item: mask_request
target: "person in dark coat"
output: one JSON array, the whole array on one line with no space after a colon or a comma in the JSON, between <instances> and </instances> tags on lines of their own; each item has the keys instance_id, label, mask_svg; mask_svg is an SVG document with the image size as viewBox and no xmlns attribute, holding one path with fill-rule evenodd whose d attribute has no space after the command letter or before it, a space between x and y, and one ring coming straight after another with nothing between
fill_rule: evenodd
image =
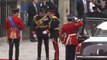
<instances>
[{"instance_id":1,"label":"person in dark coat","mask_svg":"<svg viewBox=\"0 0 107 60\"><path fill-rule=\"evenodd\" d=\"M58 7L56 4L49 0L50 1L44 0L42 0L39 4L39 8L43 8L46 12L47 14L48 10L52 9L55 10L55 17L56 15L59 19Z\"/></svg>"},{"instance_id":2,"label":"person in dark coat","mask_svg":"<svg viewBox=\"0 0 107 60\"><path fill-rule=\"evenodd\" d=\"M30 28L30 40L31 42L35 42L35 40L32 34L32 22L33 18L37 13L38 15L38 5L37 0L32 0L32 3L29 4L28 9L28 25Z\"/></svg>"},{"instance_id":3,"label":"person in dark coat","mask_svg":"<svg viewBox=\"0 0 107 60\"><path fill-rule=\"evenodd\" d=\"M49 27L48 29L49 20L46 14L45 13L44 9L40 9L39 12L39 14L34 16L33 25L33 35L38 37L36 37L38 40L38 45L37 49L38 47L37 52L38 52L37 56L37 60L41 60L41 49L42 43L44 40L45 50L46 56L46 60L49 60L49 39L48 41L49 37L48 39Z\"/></svg>"},{"instance_id":4,"label":"person in dark coat","mask_svg":"<svg viewBox=\"0 0 107 60\"><path fill-rule=\"evenodd\" d=\"M50 39L52 39L52 41L54 48L55 52L54 56L54 60L59 60L59 48L58 43L59 31L59 27L60 21L59 20L55 15L55 11L53 10L49 10L48 13L48 15L50 19L49 25L50 35Z\"/></svg>"},{"instance_id":5,"label":"person in dark coat","mask_svg":"<svg viewBox=\"0 0 107 60\"><path fill-rule=\"evenodd\" d=\"M78 0L76 4L78 5L76 5L78 16L79 18L83 18L89 15L89 2L91 1L87 0Z\"/></svg>"},{"instance_id":6,"label":"person in dark coat","mask_svg":"<svg viewBox=\"0 0 107 60\"><path fill-rule=\"evenodd\" d=\"M59 18L58 7L55 3L49 0L48 2L47 0L47 4L49 7L48 11L49 10L51 9L52 11L52 8L55 12L55 16Z\"/></svg>"},{"instance_id":7,"label":"person in dark coat","mask_svg":"<svg viewBox=\"0 0 107 60\"><path fill-rule=\"evenodd\" d=\"M43 1L39 2L39 9L41 9L41 8L45 10L47 14L47 12L49 7L47 3L47 0L41 0Z\"/></svg>"}]
</instances>

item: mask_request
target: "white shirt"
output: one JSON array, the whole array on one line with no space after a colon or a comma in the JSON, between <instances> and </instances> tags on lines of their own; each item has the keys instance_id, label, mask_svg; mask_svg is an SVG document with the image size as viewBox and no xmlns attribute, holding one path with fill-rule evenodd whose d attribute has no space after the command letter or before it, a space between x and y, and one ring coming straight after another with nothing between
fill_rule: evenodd
<instances>
[{"instance_id":1,"label":"white shirt","mask_svg":"<svg viewBox=\"0 0 107 60\"><path fill-rule=\"evenodd\" d=\"M37 14L37 7L35 3L33 3L33 4L35 8Z\"/></svg>"},{"instance_id":2,"label":"white shirt","mask_svg":"<svg viewBox=\"0 0 107 60\"><path fill-rule=\"evenodd\" d=\"M87 4L86 0L82 0L84 7L84 13L87 13Z\"/></svg>"},{"instance_id":3,"label":"white shirt","mask_svg":"<svg viewBox=\"0 0 107 60\"><path fill-rule=\"evenodd\" d=\"M36 6L35 2L34 4L33 2L34 8Z\"/></svg>"},{"instance_id":4,"label":"white shirt","mask_svg":"<svg viewBox=\"0 0 107 60\"><path fill-rule=\"evenodd\" d=\"M94 12L93 7L95 7L95 3L94 5L91 1L89 4L89 8L90 12Z\"/></svg>"}]
</instances>

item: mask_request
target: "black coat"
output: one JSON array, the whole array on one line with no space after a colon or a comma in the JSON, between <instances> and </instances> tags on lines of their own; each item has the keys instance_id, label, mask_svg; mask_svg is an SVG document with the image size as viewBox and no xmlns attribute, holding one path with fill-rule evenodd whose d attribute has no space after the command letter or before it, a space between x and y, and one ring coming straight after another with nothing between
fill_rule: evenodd
<instances>
[{"instance_id":1,"label":"black coat","mask_svg":"<svg viewBox=\"0 0 107 60\"><path fill-rule=\"evenodd\" d=\"M46 10L44 11L47 12L49 7L47 3L39 2L39 10L42 9Z\"/></svg>"},{"instance_id":2,"label":"black coat","mask_svg":"<svg viewBox=\"0 0 107 60\"><path fill-rule=\"evenodd\" d=\"M50 34L50 38L58 38L59 36L59 29L55 29L60 27L59 26L60 22L58 18L52 18L49 24Z\"/></svg>"},{"instance_id":3,"label":"black coat","mask_svg":"<svg viewBox=\"0 0 107 60\"><path fill-rule=\"evenodd\" d=\"M34 3L30 3L28 7L28 26L31 26L33 18L37 13L38 15L38 11L37 12L33 4ZM38 4L36 4L37 8L37 11L38 9Z\"/></svg>"},{"instance_id":4,"label":"black coat","mask_svg":"<svg viewBox=\"0 0 107 60\"><path fill-rule=\"evenodd\" d=\"M57 16L59 18L58 8L57 5L50 1L48 1L44 4L43 2L39 2L39 9L43 8L46 12L49 10L55 10L55 14L56 12L55 16Z\"/></svg>"},{"instance_id":5,"label":"black coat","mask_svg":"<svg viewBox=\"0 0 107 60\"><path fill-rule=\"evenodd\" d=\"M43 21L43 25L38 25L38 24L34 22L41 20L40 19L44 17L38 16L37 15L33 21L33 31L35 31L38 37L39 36L48 36L48 34L43 34L43 31L45 31L50 28L48 28L49 20L47 16ZM46 27L43 27L44 25ZM39 26L43 26L41 27Z\"/></svg>"},{"instance_id":6,"label":"black coat","mask_svg":"<svg viewBox=\"0 0 107 60\"><path fill-rule=\"evenodd\" d=\"M55 10L55 16L59 18L58 7L56 4L50 1L48 1L47 4L49 7L49 9L53 10L51 9Z\"/></svg>"},{"instance_id":7,"label":"black coat","mask_svg":"<svg viewBox=\"0 0 107 60\"><path fill-rule=\"evenodd\" d=\"M76 4L77 8L76 6L77 10L78 16L80 18L82 18L84 14L84 6L82 0L78 0L80 1L77 1L77 6Z\"/></svg>"}]
</instances>

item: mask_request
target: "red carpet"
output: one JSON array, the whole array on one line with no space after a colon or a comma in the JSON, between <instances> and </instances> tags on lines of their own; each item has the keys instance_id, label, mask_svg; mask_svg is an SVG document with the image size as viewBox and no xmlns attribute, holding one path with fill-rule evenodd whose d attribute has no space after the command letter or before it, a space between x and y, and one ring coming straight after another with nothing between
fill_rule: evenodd
<instances>
[{"instance_id":1,"label":"red carpet","mask_svg":"<svg viewBox=\"0 0 107 60\"><path fill-rule=\"evenodd\" d=\"M0 59L1 60L9 60L7 59Z\"/></svg>"}]
</instances>

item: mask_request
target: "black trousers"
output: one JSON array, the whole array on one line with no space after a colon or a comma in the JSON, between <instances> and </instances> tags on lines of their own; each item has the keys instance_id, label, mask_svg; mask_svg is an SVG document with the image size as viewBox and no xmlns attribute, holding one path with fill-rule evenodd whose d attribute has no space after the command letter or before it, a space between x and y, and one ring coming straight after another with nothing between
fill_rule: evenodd
<instances>
[{"instance_id":1,"label":"black trousers","mask_svg":"<svg viewBox=\"0 0 107 60\"><path fill-rule=\"evenodd\" d=\"M76 45L66 45L66 60L74 60L75 59L75 55Z\"/></svg>"},{"instance_id":2,"label":"black trousers","mask_svg":"<svg viewBox=\"0 0 107 60\"><path fill-rule=\"evenodd\" d=\"M13 39L8 39L9 43L9 60L12 60L13 54L13 46L15 43L15 60L19 60L19 47L20 39L15 39L11 40Z\"/></svg>"},{"instance_id":3,"label":"black trousers","mask_svg":"<svg viewBox=\"0 0 107 60\"><path fill-rule=\"evenodd\" d=\"M30 35L30 40L31 42L35 42L35 38L34 38L32 33L33 29L33 26L31 22L30 31L29 29Z\"/></svg>"},{"instance_id":4,"label":"black trousers","mask_svg":"<svg viewBox=\"0 0 107 60\"><path fill-rule=\"evenodd\" d=\"M47 60L49 57L49 42L48 38L49 40L48 36L38 36L38 51L37 49L38 55L37 54L38 60L41 60L41 52L42 50L41 51L42 42L44 39L45 51Z\"/></svg>"},{"instance_id":5,"label":"black trousers","mask_svg":"<svg viewBox=\"0 0 107 60\"><path fill-rule=\"evenodd\" d=\"M59 60L59 52L58 39L57 38L53 38L53 42L52 40L53 44L53 46L55 51L54 56L54 60Z\"/></svg>"}]
</instances>

